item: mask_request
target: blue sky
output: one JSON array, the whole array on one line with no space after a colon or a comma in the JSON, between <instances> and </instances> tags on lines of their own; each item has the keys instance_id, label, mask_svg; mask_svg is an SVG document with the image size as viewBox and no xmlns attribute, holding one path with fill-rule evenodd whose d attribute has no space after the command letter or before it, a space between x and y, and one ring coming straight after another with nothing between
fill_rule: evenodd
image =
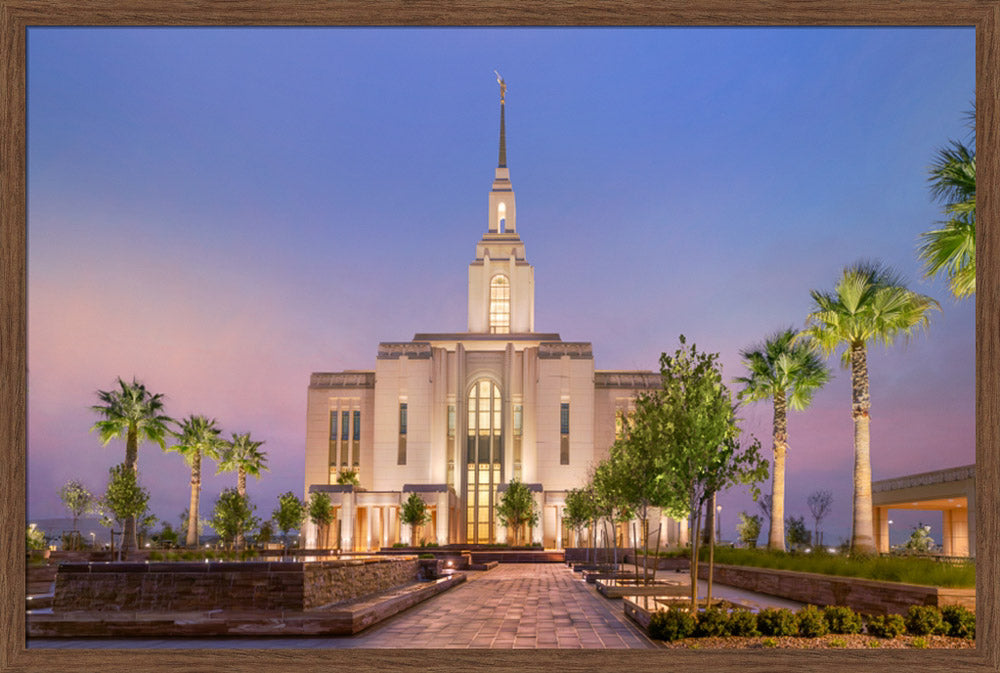
<instances>
[{"instance_id":1,"label":"blue sky","mask_svg":"<svg viewBox=\"0 0 1000 673\"><path fill-rule=\"evenodd\" d=\"M784 326L801 326L810 306L809 289L830 289L841 268L863 257L882 259L943 305L927 332L904 346L871 351L873 469L876 479L974 461L974 303L953 301L941 281L924 279L914 253L918 236L942 217L927 188L927 168L937 148L968 135L965 116L975 95L973 29L134 29L31 28L28 38L29 214L29 514L37 518L60 515L55 489L74 476L101 490L122 446L101 447L90 429L95 392L133 375L167 397L168 414L215 416L227 433L249 431L266 442L273 469L249 491L266 514L280 491L301 489L306 385L310 372L373 368L377 342L466 328L466 269L486 222L486 199L496 161L498 91L493 68L507 79L507 152L518 203L518 228L536 272L536 328L593 343L597 368L656 369L660 352L674 350L681 332L705 350L719 351L727 378L743 374L737 352ZM835 379L790 423L787 513L806 514L805 497L818 487L834 490L835 507L825 526L828 540L849 535L852 457L849 376L832 357ZM187 468L178 456L146 446L138 460L158 516L174 523L187 502ZM744 409L745 425L769 447L770 407L763 402ZM723 527L735 526L735 511L755 507L741 491L724 497ZM203 510L234 477L207 478Z\"/></svg>"}]
</instances>

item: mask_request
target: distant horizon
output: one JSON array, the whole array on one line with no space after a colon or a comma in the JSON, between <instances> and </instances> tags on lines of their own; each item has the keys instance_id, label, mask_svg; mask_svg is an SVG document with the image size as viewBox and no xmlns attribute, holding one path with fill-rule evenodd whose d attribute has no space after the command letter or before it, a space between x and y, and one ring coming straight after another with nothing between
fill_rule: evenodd
<instances>
[{"instance_id":1,"label":"distant horizon","mask_svg":"<svg viewBox=\"0 0 1000 673\"><path fill-rule=\"evenodd\" d=\"M955 301L941 279L925 279L915 253L917 237L944 217L928 191L927 168L938 148L969 135L966 118L975 90L973 28L617 29L331 29L29 28L28 46L28 513L36 519L63 518L56 490L71 477L103 492L108 468L124 459L123 441L102 448L91 428L96 394L134 376L166 399L166 413L178 419L197 412L218 419L225 434L248 431L266 444L271 470L247 485L260 517L267 518L284 490L302 495L306 390L311 372L373 369L378 342L465 329L467 266L486 224L486 197L496 159L499 101L494 67L507 79L507 157L518 202L518 230L536 274L536 326L566 340L592 342L596 369L658 369L658 354L676 350L681 332L704 351L719 352L726 384L744 373L738 353L785 326L801 327L810 306L809 289L830 290L842 268L862 258L882 259L942 305L925 333L891 348L869 347L874 480L974 463L974 301ZM818 488L834 491L834 509L822 527L831 546L850 535L852 443L849 376L835 355L827 360L834 377L808 410L790 413L785 512L813 524L804 499ZM179 456L142 444L137 464L154 513L175 525L187 504L189 471ZM741 406L743 425L771 456L770 402ZM721 495L723 538L733 540L737 512L760 513L743 488ZM892 510L894 545L922 520L940 543L941 516ZM201 517L208 518L220 489L235 485L235 473L216 475L211 460L203 470Z\"/></svg>"}]
</instances>

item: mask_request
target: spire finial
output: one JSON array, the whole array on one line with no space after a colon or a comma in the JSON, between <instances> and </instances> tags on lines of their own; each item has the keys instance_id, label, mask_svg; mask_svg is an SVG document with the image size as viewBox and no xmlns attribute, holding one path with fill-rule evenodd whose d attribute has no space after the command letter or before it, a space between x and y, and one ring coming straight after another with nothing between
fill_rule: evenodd
<instances>
[{"instance_id":1,"label":"spire finial","mask_svg":"<svg viewBox=\"0 0 1000 673\"><path fill-rule=\"evenodd\" d=\"M507 86L504 80L497 70L494 70L500 87L501 97L500 131L499 146L498 167L502 168L506 168L505 128L505 95Z\"/></svg>"}]
</instances>

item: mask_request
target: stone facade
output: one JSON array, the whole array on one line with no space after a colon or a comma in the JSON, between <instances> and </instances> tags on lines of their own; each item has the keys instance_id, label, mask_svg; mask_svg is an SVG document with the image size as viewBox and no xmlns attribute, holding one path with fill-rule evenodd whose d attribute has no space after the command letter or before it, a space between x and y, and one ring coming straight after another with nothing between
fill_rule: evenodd
<instances>
[{"instance_id":1,"label":"stone facade","mask_svg":"<svg viewBox=\"0 0 1000 673\"><path fill-rule=\"evenodd\" d=\"M53 612L172 612L222 610L298 611L349 600L418 580L418 560L412 557L388 558L350 559L303 563L299 562L199 563L80 563L62 564L57 572Z\"/></svg>"}]
</instances>

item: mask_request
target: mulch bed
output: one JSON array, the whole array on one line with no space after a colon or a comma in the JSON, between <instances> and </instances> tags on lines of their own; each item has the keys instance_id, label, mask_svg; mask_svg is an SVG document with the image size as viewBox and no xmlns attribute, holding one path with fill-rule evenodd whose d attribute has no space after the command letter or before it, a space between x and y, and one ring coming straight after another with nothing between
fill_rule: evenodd
<instances>
[{"instance_id":1,"label":"mulch bed","mask_svg":"<svg viewBox=\"0 0 1000 673\"><path fill-rule=\"evenodd\" d=\"M885 639L867 635L853 635L832 634L816 638L788 637L710 637L688 638L671 642L655 641L664 648L671 649L765 649L770 648L801 649L922 649L921 641L926 644L926 648L941 649L967 649L976 647L974 640L935 635L923 636L901 636L891 639Z\"/></svg>"}]
</instances>

